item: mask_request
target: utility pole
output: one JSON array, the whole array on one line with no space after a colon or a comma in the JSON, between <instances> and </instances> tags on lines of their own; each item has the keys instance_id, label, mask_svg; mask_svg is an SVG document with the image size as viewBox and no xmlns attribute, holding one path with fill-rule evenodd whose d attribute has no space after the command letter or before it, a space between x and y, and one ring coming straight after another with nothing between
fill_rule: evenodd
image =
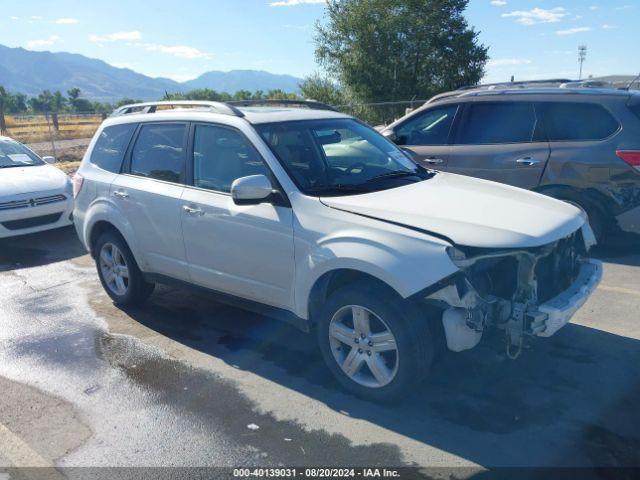
<instances>
[{"instance_id":1,"label":"utility pole","mask_svg":"<svg viewBox=\"0 0 640 480\"><path fill-rule=\"evenodd\" d=\"M579 80L583 79L582 78L583 72L583 65L586 60L587 52L587 46L585 45L580 45L578 48L579 71Z\"/></svg>"}]
</instances>

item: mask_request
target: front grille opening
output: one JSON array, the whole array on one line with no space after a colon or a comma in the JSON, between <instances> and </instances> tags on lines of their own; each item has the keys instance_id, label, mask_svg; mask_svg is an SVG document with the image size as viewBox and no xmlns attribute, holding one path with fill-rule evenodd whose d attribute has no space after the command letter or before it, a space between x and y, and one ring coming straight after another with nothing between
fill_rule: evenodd
<instances>
[{"instance_id":1,"label":"front grille opening","mask_svg":"<svg viewBox=\"0 0 640 480\"><path fill-rule=\"evenodd\" d=\"M3 227L7 228L9 230L17 230L31 228L54 223L58 221L63 213L56 213L56 214L34 217L10 221L2 222Z\"/></svg>"}]
</instances>

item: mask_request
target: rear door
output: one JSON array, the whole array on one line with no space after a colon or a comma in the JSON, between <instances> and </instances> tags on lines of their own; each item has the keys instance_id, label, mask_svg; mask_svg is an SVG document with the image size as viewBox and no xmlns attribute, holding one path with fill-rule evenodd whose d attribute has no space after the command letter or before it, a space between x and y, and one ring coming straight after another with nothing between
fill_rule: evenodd
<instances>
[{"instance_id":1,"label":"rear door","mask_svg":"<svg viewBox=\"0 0 640 480\"><path fill-rule=\"evenodd\" d=\"M446 170L450 147L450 136L459 107L455 104L449 104L426 109L415 114L399 125L394 128L397 144L410 150L414 153L414 159L424 166L440 170Z\"/></svg>"},{"instance_id":2,"label":"rear door","mask_svg":"<svg viewBox=\"0 0 640 480\"><path fill-rule=\"evenodd\" d=\"M184 192L184 180L186 172L186 144L189 124L180 122L160 122L141 124L122 173L115 179L111 186L111 197L133 229L138 249L140 266L143 270L185 280L189 279L182 235L182 205L181 198Z\"/></svg>"},{"instance_id":3,"label":"rear door","mask_svg":"<svg viewBox=\"0 0 640 480\"><path fill-rule=\"evenodd\" d=\"M533 103L504 101L498 102L483 101L468 103L464 108L449 155L447 171L508 184L521 188L532 189L538 185L550 155L549 143L544 136L542 126L537 117Z\"/></svg>"}]
</instances>

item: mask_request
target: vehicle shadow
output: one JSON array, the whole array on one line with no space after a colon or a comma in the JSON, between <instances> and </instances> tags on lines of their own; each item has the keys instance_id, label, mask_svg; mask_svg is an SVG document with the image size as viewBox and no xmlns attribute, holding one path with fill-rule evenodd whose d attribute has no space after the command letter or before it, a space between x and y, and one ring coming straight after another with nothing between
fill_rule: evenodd
<instances>
[{"instance_id":1,"label":"vehicle shadow","mask_svg":"<svg viewBox=\"0 0 640 480\"><path fill-rule=\"evenodd\" d=\"M640 235L629 234L625 234L624 237L617 238L610 241L603 245L596 245L590 253L590 255L601 260L605 260L609 263L632 266L640 266Z\"/></svg>"},{"instance_id":2,"label":"vehicle shadow","mask_svg":"<svg viewBox=\"0 0 640 480\"><path fill-rule=\"evenodd\" d=\"M640 466L640 341L577 325L571 324L550 339L538 340L514 362L503 355L501 338L493 338L470 352L444 354L435 364L429 380L415 389L408 398L396 404L382 405L361 400L343 391L325 367L315 345L315 338L279 322L215 303L202 296L162 287L145 307L126 312L136 321L173 340L322 402L337 412L372 423L420 443L428 445L484 466L590 466Z\"/></svg>"},{"instance_id":3,"label":"vehicle shadow","mask_svg":"<svg viewBox=\"0 0 640 480\"><path fill-rule=\"evenodd\" d=\"M87 253L78 238L73 226L15 237L0 239L0 272L45 265L79 257Z\"/></svg>"}]
</instances>

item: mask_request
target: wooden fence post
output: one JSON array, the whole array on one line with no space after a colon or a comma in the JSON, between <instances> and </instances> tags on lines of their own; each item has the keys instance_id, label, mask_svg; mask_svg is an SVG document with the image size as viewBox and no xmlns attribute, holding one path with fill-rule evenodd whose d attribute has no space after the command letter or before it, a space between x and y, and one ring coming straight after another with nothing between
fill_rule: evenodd
<instances>
[{"instance_id":1,"label":"wooden fence post","mask_svg":"<svg viewBox=\"0 0 640 480\"><path fill-rule=\"evenodd\" d=\"M6 123L4 111L4 109L3 109L1 110L0 111L0 134L2 135L6 135L7 132Z\"/></svg>"}]
</instances>

